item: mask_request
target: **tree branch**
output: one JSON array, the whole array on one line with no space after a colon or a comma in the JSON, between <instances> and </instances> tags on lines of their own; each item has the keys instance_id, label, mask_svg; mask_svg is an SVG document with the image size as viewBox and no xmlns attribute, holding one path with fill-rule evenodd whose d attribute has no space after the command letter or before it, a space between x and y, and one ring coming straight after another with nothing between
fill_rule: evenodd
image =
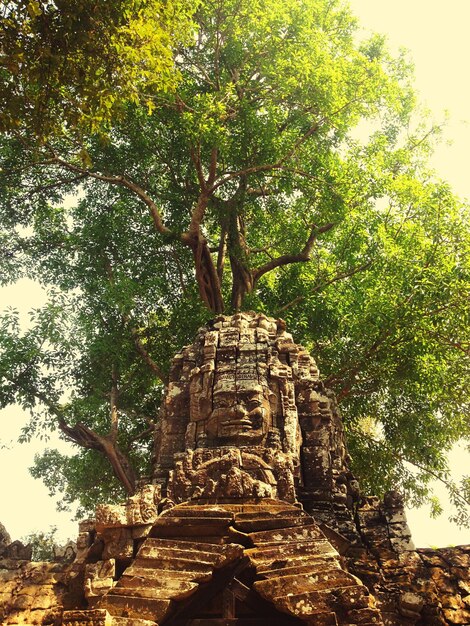
<instances>
[{"instance_id":1,"label":"tree branch","mask_svg":"<svg viewBox=\"0 0 470 626\"><path fill-rule=\"evenodd\" d=\"M383 440L377 440L361 430L351 427L353 428L348 428L348 432L352 432L360 437L368 440L376 446L380 448L385 448L393 457L410 464L431 476L436 480L442 483L454 497L467 507L470 503L467 499L460 495L456 487L456 485L442 477L439 473L429 467L418 462L410 459L405 455L397 451L396 448L392 448Z\"/></svg>"},{"instance_id":2,"label":"tree branch","mask_svg":"<svg viewBox=\"0 0 470 626\"><path fill-rule=\"evenodd\" d=\"M310 234L304 247L300 253L282 255L269 261L265 264L253 271L253 275L254 283L256 283L262 275L278 267L298 262L306 262L310 260L310 255L314 244L319 234L329 231L334 225L333 223L329 223L321 227L319 227L314 224L312 225Z\"/></svg>"},{"instance_id":3,"label":"tree branch","mask_svg":"<svg viewBox=\"0 0 470 626\"><path fill-rule=\"evenodd\" d=\"M165 386L168 384L168 378L161 369L155 362L151 357L146 349L139 336L138 330L134 327L130 327L130 331L137 351L140 355L144 361ZM127 315L127 321L129 321L129 317Z\"/></svg>"},{"instance_id":4,"label":"tree branch","mask_svg":"<svg viewBox=\"0 0 470 626\"><path fill-rule=\"evenodd\" d=\"M188 292L186 286L184 282L184 277L180 262L178 256L177 252L175 250L171 249L171 255L175 262L177 268L178 274L181 290L184 296L188 298Z\"/></svg>"},{"instance_id":5,"label":"tree branch","mask_svg":"<svg viewBox=\"0 0 470 626\"><path fill-rule=\"evenodd\" d=\"M140 339L137 329L132 326L129 314L121 311L121 315L123 320L129 327L132 338L137 351L143 359L144 361L163 383L167 384L167 379L161 370L148 353ZM114 286L114 282L113 269L108 259L105 259L105 266L109 281ZM114 371L114 365L113 367L113 373Z\"/></svg>"},{"instance_id":6,"label":"tree branch","mask_svg":"<svg viewBox=\"0 0 470 626\"><path fill-rule=\"evenodd\" d=\"M217 273L220 283L222 284L224 266L225 264L226 245L227 231L223 226L221 234L218 248L217 253L218 251L217 260Z\"/></svg>"},{"instance_id":7,"label":"tree branch","mask_svg":"<svg viewBox=\"0 0 470 626\"><path fill-rule=\"evenodd\" d=\"M277 315L283 312L298 303L306 299L306 296L300 295L285 305L284 305L275 311L276 315Z\"/></svg>"},{"instance_id":8,"label":"tree branch","mask_svg":"<svg viewBox=\"0 0 470 626\"><path fill-rule=\"evenodd\" d=\"M338 274L329 280L321 284L316 286L310 293L317 293L332 284L338 281L352 276L355 274L368 269L373 262L372 260L368 261L368 262L349 271ZM279 314L298 303L306 299L307 296L302 295L296 297L290 302L280 308L276 310L276 314Z\"/></svg>"},{"instance_id":9,"label":"tree branch","mask_svg":"<svg viewBox=\"0 0 470 626\"><path fill-rule=\"evenodd\" d=\"M114 444L116 444L118 435L119 422L118 407L118 398L119 394L118 383L118 374L117 367L113 363L112 370L112 383L110 397L110 428L109 435L110 441Z\"/></svg>"},{"instance_id":10,"label":"tree branch","mask_svg":"<svg viewBox=\"0 0 470 626\"><path fill-rule=\"evenodd\" d=\"M30 190L31 194L42 192L61 186L65 184L66 185L74 183L84 179L88 176L82 173L83 174L78 174L69 179L61 179L55 182L44 185L38 186Z\"/></svg>"},{"instance_id":11,"label":"tree branch","mask_svg":"<svg viewBox=\"0 0 470 626\"><path fill-rule=\"evenodd\" d=\"M116 444L107 437L99 435L82 423L78 423L74 426L69 426L63 418L59 422L59 428L67 437L78 445L87 449L92 449L100 452L105 455L111 465L116 476L123 486L128 495L134 495L136 488L136 476L129 461Z\"/></svg>"},{"instance_id":12,"label":"tree branch","mask_svg":"<svg viewBox=\"0 0 470 626\"><path fill-rule=\"evenodd\" d=\"M111 465L116 478L120 481L127 493L132 496L135 492L136 484L136 476L129 459L124 455L115 442L111 441L109 437L101 436L85 425L81 423L71 426L66 421L63 409L59 405L52 401L43 393L38 390L33 390L31 395L44 404L57 419L59 428L68 439L81 447L95 450L105 455Z\"/></svg>"},{"instance_id":13,"label":"tree branch","mask_svg":"<svg viewBox=\"0 0 470 626\"><path fill-rule=\"evenodd\" d=\"M187 233L182 234L182 240L188 245L192 244L188 242L199 236L201 226L208 203L210 195L209 189L212 187L216 176L218 151L216 147L213 147L211 153L208 177L206 182L203 174L201 162L199 153L196 155L192 149L191 153L192 159L195 166L201 190L200 196L191 216L191 221Z\"/></svg>"},{"instance_id":14,"label":"tree branch","mask_svg":"<svg viewBox=\"0 0 470 626\"><path fill-rule=\"evenodd\" d=\"M116 176L101 174L85 169L62 159L54 154L52 161L61 167L78 174L115 185L125 187L134 193L146 204L150 211L155 228L160 234L168 236L174 235L173 231L166 227L163 222L160 212L156 204L142 188L128 179L124 176Z\"/></svg>"},{"instance_id":15,"label":"tree branch","mask_svg":"<svg viewBox=\"0 0 470 626\"><path fill-rule=\"evenodd\" d=\"M253 173L264 172L283 168L282 161L272 164L267 164L249 167L242 170L236 171L226 175L218 181L214 183L208 191L211 194L215 191L220 187L231 180L238 178L242 176L246 176Z\"/></svg>"},{"instance_id":16,"label":"tree branch","mask_svg":"<svg viewBox=\"0 0 470 626\"><path fill-rule=\"evenodd\" d=\"M197 176L199 182L200 188L202 192L206 191L206 182L204 176L200 155L200 149L198 146L197 152L193 149L190 150L191 159L195 167Z\"/></svg>"}]
</instances>

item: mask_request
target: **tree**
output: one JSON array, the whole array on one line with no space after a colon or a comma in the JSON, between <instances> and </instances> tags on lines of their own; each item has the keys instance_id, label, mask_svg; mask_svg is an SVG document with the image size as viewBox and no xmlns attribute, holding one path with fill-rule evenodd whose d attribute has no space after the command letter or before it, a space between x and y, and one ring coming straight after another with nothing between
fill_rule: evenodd
<instances>
[{"instance_id":1,"label":"tree","mask_svg":"<svg viewBox=\"0 0 470 626\"><path fill-rule=\"evenodd\" d=\"M50 526L48 531L32 532L22 538L22 543L32 548L32 561L53 561L58 558L73 558L74 550L69 546L70 540L63 546L58 543L57 536L57 526ZM70 554L67 554L68 549L70 550Z\"/></svg>"},{"instance_id":2,"label":"tree","mask_svg":"<svg viewBox=\"0 0 470 626\"><path fill-rule=\"evenodd\" d=\"M109 1L102 5L88 0L53 0L16 0L3 4L0 16L0 30L2 37L0 76L0 129L32 134L42 143L52 135L68 134L79 140L83 133L96 132L108 126L126 101L153 105L144 95L145 88L156 86L160 90L173 89L177 80L173 59L174 48L181 42L190 40L192 29L191 16L197 5L186 0L133 0Z\"/></svg>"},{"instance_id":3,"label":"tree","mask_svg":"<svg viewBox=\"0 0 470 626\"><path fill-rule=\"evenodd\" d=\"M104 456L128 494L135 490L136 473L147 471L150 436L172 351L191 340L197 327L215 313L250 307L286 317L296 340L310 348L341 401L357 468L366 484L379 492L397 484L418 500L426 497L430 471L446 480L445 453L458 438L468 436L468 346L465 298L469 294L468 209L425 165L438 129L418 121L408 62L390 57L379 36L359 45L354 36L356 22L343 2L320 0L215 0L202 5L194 15L198 37L178 44L174 58L176 80L169 86L144 75L135 98L124 76L112 75L118 88L115 117L94 115L93 124L83 124L82 101L55 117L46 134L23 114L19 125L5 124L2 148L5 281L21 272L51 286L51 304L35 314L33 329L22 334L13 311L3 316L2 404L17 401L34 411L43 411L42 422L34 418L26 437L41 426L55 428L83 448L73 460L50 451L37 461L35 472L53 489L70 486L66 500L78 496L86 508L92 504L84 467L106 472L96 450ZM152 66L154 52L143 47L142 58ZM86 71L78 89L85 89L92 75ZM406 459L422 469L416 474L407 469ZM97 66L109 59L98 49ZM115 483L110 483L108 498L116 497ZM75 192L76 203L63 201Z\"/></svg>"}]
</instances>

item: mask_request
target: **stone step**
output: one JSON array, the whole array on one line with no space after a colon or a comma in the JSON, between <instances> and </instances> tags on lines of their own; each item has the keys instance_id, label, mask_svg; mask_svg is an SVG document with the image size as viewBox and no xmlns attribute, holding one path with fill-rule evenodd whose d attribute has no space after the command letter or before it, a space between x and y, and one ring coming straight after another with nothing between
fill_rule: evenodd
<instances>
[{"instance_id":1,"label":"stone step","mask_svg":"<svg viewBox=\"0 0 470 626\"><path fill-rule=\"evenodd\" d=\"M289 594L294 594L333 588L350 586L359 584L357 579L352 575L338 567L334 568L330 568L324 567L323 570L318 570L315 572L282 576L265 580L257 581L254 584L254 589L264 597L272 599Z\"/></svg>"},{"instance_id":2,"label":"stone step","mask_svg":"<svg viewBox=\"0 0 470 626\"><path fill-rule=\"evenodd\" d=\"M250 538L256 547L258 544L272 544L290 542L295 542L309 540L325 539L325 537L318 525L313 523L307 524L293 527L280 528L272 530L267 530L258 532L250 533Z\"/></svg>"},{"instance_id":3,"label":"stone step","mask_svg":"<svg viewBox=\"0 0 470 626\"><path fill-rule=\"evenodd\" d=\"M231 527L229 526L228 532L217 535L211 535L203 534L208 531L204 528L202 534L199 535L193 532L191 535L191 529L183 528L179 529L178 534L170 535L161 530L155 531L155 535L152 535L151 539L167 539L173 541L183 541L188 543L211 544L215 546L221 546L230 543L234 543L234 541L230 539L230 533Z\"/></svg>"},{"instance_id":4,"label":"stone step","mask_svg":"<svg viewBox=\"0 0 470 626\"><path fill-rule=\"evenodd\" d=\"M113 589L145 589L158 590L166 593L166 595L161 597L174 598L183 598L191 594L194 590L198 588L198 584L194 582L189 582L182 579L167 578L167 577L154 578L147 576L131 576L124 574ZM131 593L128 595L135 595Z\"/></svg>"},{"instance_id":5,"label":"stone step","mask_svg":"<svg viewBox=\"0 0 470 626\"><path fill-rule=\"evenodd\" d=\"M241 503L240 501L236 502L233 501L221 502L219 498L216 506L220 506L227 512L235 514L264 512L268 511L272 512L291 511L295 510L302 511L302 509L279 500L268 499L263 498L262 503L260 504L256 502L249 502ZM201 506L210 506L207 504L201 504ZM181 507L188 506L183 504Z\"/></svg>"},{"instance_id":6,"label":"stone step","mask_svg":"<svg viewBox=\"0 0 470 626\"><path fill-rule=\"evenodd\" d=\"M310 623L316 624L316 617L326 613L336 613L335 608L335 598L329 589L325 591L313 591L306 593L290 594L276 598L275 605L277 609L302 619L304 619L315 616L315 620Z\"/></svg>"},{"instance_id":7,"label":"stone step","mask_svg":"<svg viewBox=\"0 0 470 626\"><path fill-rule=\"evenodd\" d=\"M99 604L100 608L106 609L111 616L116 617L136 618L153 621L159 623L166 615L170 609L171 601L167 599L147 599L130 596L106 595L101 599Z\"/></svg>"},{"instance_id":8,"label":"stone step","mask_svg":"<svg viewBox=\"0 0 470 626\"><path fill-rule=\"evenodd\" d=\"M108 626L111 622L110 614L103 608L94 609L64 610L60 623L66 626L75 626L78 624L95 624L101 626ZM20 622L16 621L11 623L22 623L26 626L30 626L22 620ZM154 624L154 622L150 622L150 624Z\"/></svg>"},{"instance_id":9,"label":"stone step","mask_svg":"<svg viewBox=\"0 0 470 626\"><path fill-rule=\"evenodd\" d=\"M181 600L185 599L194 593L198 589L199 585L196 583L187 583L186 585L181 587L180 589L165 587L158 587L150 585L144 586L129 586L125 585L116 586L108 591L107 596L122 596L143 598L154 599Z\"/></svg>"},{"instance_id":10,"label":"stone step","mask_svg":"<svg viewBox=\"0 0 470 626\"><path fill-rule=\"evenodd\" d=\"M299 559L317 556L339 556L337 552L326 539L295 541L282 544L260 546L245 550L244 554L256 565L279 560L286 566L290 566L290 561L296 558ZM284 566L281 563L280 567Z\"/></svg>"},{"instance_id":11,"label":"stone step","mask_svg":"<svg viewBox=\"0 0 470 626\"><path fill-rule=\"evenodd\" d=\"M324 570L327 567L338 565L338 561L335 557L331 556L324 558L316 556L300 565L295 565L291 566L265 570L263 571L257 570L257 573L264 579L270 578L275 578L288 575L294 575L320 571Z\"/></svg>"},{"instance_id":12,"label":"stone step","mask_svg":"<svg viewBox=\"0 0 470 626\"><path fill-rule=\"evenodd\" d=\"M168 548L174 548L181 550L187 550L191 552L195 552L200 551L218 554L241 550L240 546L236 544L218 544L193 541L189 539L155 538L148 537L145 541L145 545L157 545Z\"/></svg>"},{"instance_id":13,"label":"stone step","mask_svg":"<svg viewBox=\"0 0 470 626\"><path fill-rule=\"evenodd\" d=\"M164 571L147 567L143 567L133 564L125 570L125 575L131 577L133 576L142 577L150 581L156 581L163 578L165 579L180 580L191 582L208 582L212 579L213 573L212 567L200 571L188 570L174 570L168 569Z\"/></svg>"},{"instance_id":14,"label":"stone step","mask_svg":"<svg viewBox=\"0 0 470 626\"><path fill-rule=\"evenodd\" d=\"M201 523L205 520L209 520L214 523L233 522L234 518L234 513L223 508L213 509L207 509L204 507L185 507L184 504L162 512L155 521L154 524L161 522L174 523L174 521L179 519L184 520L188 518L191 519L197 519Z\"/></svg>"},{"instance_id":15,"label":"stone step","mask_svg":"<svg viewBox=\"0 0 470 626\"><path fill-rule=\"evenodd\" d=\"M287 575L291 574L287 570L294 567L317 565L320 563L326 563L325 559L318 556L313 556L308 555L302 556L292 557L286 560L277 559L256 566L256 571L257 575L263 578L273 578L269 574L274 571L279 571L278 576ZM337 560L334 564L338 564Z\"/></svg>"},{"instance_id":16,"label":"stone step","mask_svg":"<svg viewBox=\"0 0 470 626\"><path fill-rule=\"evenodd\" d=\"M312 523L312 517L299 511L299 514L290 516L286 515L278 516L273 515L269 516L256 515L255 519L239 519L237 515L235 517L234 527L238 530L249 533L298 526Z\"/></svg>"},{"instance_id":17,"label":"stone step","mask_svg":"<svg viewBox=\"0 0 470 626\"><path fill-rule=\"evenodd\" d=\"M363 584L358 584L355 586L339 587L334 592L336 600L335 607L339 607L342 612L361 609L369 608L370 600L368 589Z\"/></svg>"},{"instance_id":18,"label":"stone step","mask_svg":"<svg viewBox=\"0 0 470 626\"><path fill-rule=\"evenodd\" d=\"M372 625L376 626L383 625L383 622L380 613L377 609L373 608L362 608L360 609L355 609L351 610L346 614L346 618L351 625L356 625L367 626Z\"/></svg>"},{"instance_id":19,"label":"stone step","mask_svg":"<svg viewBox=\"0 0 470 626\"><path fill-rule=\"evenodd\" d=\"M137 559L147 559L174 558L179 559L179 558L190 561L195 561L199 563L214 566L224 559L224 555L216 552L205 552L201 550L196 551L184 549L183 550L177 547L166 547L159 544L157 539L154 543L144 542L137 553Z\"/></svg>"},{"instance_id":20,"label":"stone step","mask_svg":"<svg viewBox=\"0 0 470 626\"><path fill-rule=\"evenodd\" d=\"M178 541L170 539L148 538L142 545L137 555L138 557L147 558L157 558L165 556L170 551L172 556L190 559L208 563L217 568L225 564L243 556L243 548L241 545L232 543L224 544L215 544Z\"/></svg>"},{"instance_id":21,"label":"stone step","mask_svg":"<svg viewBox=\"0 0 470 626\"><path fill-rule=\"evenodd\" d=\"M338 626L338 622L337 618L336 613L330 611L326 611L328 612L316 613L314 619L307 621L308 626ZM346 626L351 626L350 624Z\"/></svg>"},{"instance_id":22,"label":"stone step","mask_svg":"<svg viewBox=\"0 0 470 626\"><path fill-rule=\"evenodd\" d=\"M191 537L220 536L226 534L228 528L231 524L233 519L231 515L230 516L220 517L180 517L174 516L160 517L155 521L149 534L150 537L159 537L166 538L182 536Z\"/></svg>"},{"instance_id":23,"label":"stone step","mask_svg":"<svg viewBox=\"0 0 470 626\"><path fill-rule=\"evenodd\" d=\"M315 620L310 623L316 624L316 616L323 613L334 612L342 613L346 610L368 608L368 603L367 590L361 585L356 585L347 587L339 587L332 590L322 590L293 594L277 597L274 602L275 607L279 610L303 619L315 616Z\"/></svg>"},{"instance_id":24,"label":"stone step","mask_svg":"<svg viewBox=\"0 0 470 626\"><path fill-rule=\"evenodd\" d=\"M142 619L138 618L116 617L111 617L111 626L159 626L155 621Z\"/></svg>"},{"instance_id":25,"label":"stone step","mask_svg":"<svg viewBox=\"0 0 470 626\"><path fill-rule=\"evenodd\" d=\"M164 570L166 576L166 571L178 571L199 572L204 573L209 572L212 574L213 568L210 564L192 559L172 556L169 552L167 555L156 558L143 558L137 557L133 562L131 567L135 566L148 569L159 570Z\"/></svg>"},{"instance_id":26,"label":"stone step","mask_svg":"<svg viewBox=\"0 0 470 626\"><path fill-rule=\"evenodd\" d=\"M312 517L302 509L300 509L295 506L283 505L281 504L275 507L257 506L256 509L248 511L242 511L235 513L235 521L239 521L243 522L256 520L257 519L268 519L280 517L308 517L312 520Z\"/></svg>"},{"instance_id":27,"label":"stone step","mask_svg":"<svg viewBox=\"0 0 470 626\"><path fill-rule=\"evenodd\" d=\"M301 619L315 616L314 620L308 620L308 624L317 625L316 619L318 614L327 613L331 611L340 615L348 614L342 624L352 624L354 620L363 619L365 623L371 623L382 624L379 611L369 607L369 596L366 588L362 585L356 585L347 587L338 587L332 591L324 589L286 595L275 599L274 604L278 610L294 614ZM379 618L378 623L372 620ZM361 621L356 622L362 625Z\"/></svg>"},{"instance_id":28,"label":"stone step","mask_svg":"<svg viewBox=\"0 0 470 626\"><path fill-rule=\"evenodd\" d=\"M293 623L287 614L280 617L263 617L245 616L241 617L207 617L191 619L186 622L179 622L180 624L185 623L189 624L192 626L285 626ZM297 620L293 624L299 624Z\"/></svg>"},{"instance_id":29,"label":"stone step","mask_svg":"<svg viewBox=\"0 0 470 626\"><path fill-rule=\"evenodd\" d=\"M187 505L182 504L167 510L162 513L158 519L172 517L185 517L208 518L224 518L229 517L232 522L233 520L233 513L226 510L225 507L213 505L199 505L201 506Z\"/></svg>"}]
</instances>

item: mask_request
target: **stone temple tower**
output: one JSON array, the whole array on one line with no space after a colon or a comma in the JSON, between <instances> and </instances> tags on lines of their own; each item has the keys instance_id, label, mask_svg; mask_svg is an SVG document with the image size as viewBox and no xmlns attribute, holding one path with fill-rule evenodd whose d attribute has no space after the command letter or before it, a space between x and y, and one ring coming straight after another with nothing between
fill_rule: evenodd
<instances>
[{"instance_id":1,"label":"stone temple tower","mask_svg":"<svg viewBox=\"0 0 470 626\"><path fill-rule=\"evenodd\" d=\"M170 373L170 380L156 434L156 480L162 485L163 493L175 503L197 499L236 497L269 497L302 504L304 509L332 527L340 526L345 535L358 533L350 516L359 498L359 485L350 472L341 422L332 394L325 389L315 362L305 349L295 344L283 321L270 319L263 315L239 313L231 317L219 317L210 328L201 329L195 343L176 356Z\"/></svg>"},{"instance_id":2,"label":"stone temple tower","mask_svg":"<svg viewBox=\"0 0 470 626\"><path fill-rule=\"evenodd\" d=\"M322 382L315 362L305 349L295 344L283 321L252 313L241 313L228 317L220 316L197 334L196 341L175 356L155 435L154 472L137 494L121 506L99 505L95 518L81 523L76 559L71 563L37 564L10 557L7 545L0 563L0 598L5 597L2 623L119 626L266 626L304 624L312 626L349 625L408 625L470 624L470 546L437 550L415 550L398 493L390 492L383 501L363 495L351 469L339 413L334 398Z\"/></svg>"}]
</instances>

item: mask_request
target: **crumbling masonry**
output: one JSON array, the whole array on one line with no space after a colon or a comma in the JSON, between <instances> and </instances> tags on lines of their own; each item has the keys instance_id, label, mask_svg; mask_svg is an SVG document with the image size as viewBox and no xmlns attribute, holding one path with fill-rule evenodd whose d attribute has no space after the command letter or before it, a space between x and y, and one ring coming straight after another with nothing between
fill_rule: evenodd
<instances>
[{"instance_id":1,"label":"crumbling masonry","mask_svg":"<svg viewBox=\"0 0 470 626\"><path fill-rule=\"evenodd\" d=\"M220 316L208 327L201 329L195 342L175 356L155 438L155 474L122 506L99 505L95 519L82 522L73 562L31 563L26 549L0 532L0 612L3 624L48 624L74 626L267 626L306 624L314 626L345 625L417 625L470 624L470 547L416 550L411 539L399 493L390 492L382 502L373 497L364 497L351 471L340 418L334 398L321 381L314 360L286 331L284 322L253 313Z\"/></svg>"}]
</instances>

